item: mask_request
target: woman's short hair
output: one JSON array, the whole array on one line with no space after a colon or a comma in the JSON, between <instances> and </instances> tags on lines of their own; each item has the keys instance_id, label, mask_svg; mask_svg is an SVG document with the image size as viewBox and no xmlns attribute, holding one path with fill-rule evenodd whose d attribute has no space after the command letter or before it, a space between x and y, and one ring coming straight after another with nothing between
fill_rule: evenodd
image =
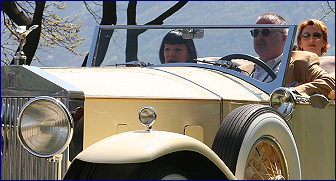
<instances>
[{"instance_id":1,"label":"woman's short hair","mask_svg":"<svg viewBox=\"0 0 336 181\"><path fill-rule=\"evenodd\" d=\"M321 49L321 54L323 55L327 52L330 45L328 42L328 33L327 28L323 22L319 20L315 19L310 19L305 21L300 24L297 39L298 49L301 50L303 50L304 49L300 46L301 42L301 38L303 31L304 28L310 25L318 28L322 31L323 37L326 43L324 45Z\"/></svg>"},{"instance_id":2,"label":"woman's short hair","mask_svg":"<svg viewBox=\"0 0 336 181\"><path fill-rule=\"evenodd\" d=\"M186 45L189 58L187 61L189 63L193 63L196 61L193 59L197 59L197 54L196 49L194 43L192 39L183 39L181 30L172 30L166 34L162 41L159 53L160 61L163 65L165 63L164 52L164 48L165 44L175 45L178 44L182 44Z\"/></svg>"}]
</instances>

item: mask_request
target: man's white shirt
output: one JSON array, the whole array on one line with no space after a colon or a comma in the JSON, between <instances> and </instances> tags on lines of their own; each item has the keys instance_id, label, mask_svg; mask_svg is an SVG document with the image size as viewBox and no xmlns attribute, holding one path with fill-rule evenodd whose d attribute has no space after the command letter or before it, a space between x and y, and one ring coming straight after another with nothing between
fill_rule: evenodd
<instances>
[{"instance_id":1,"label":"man's white shirt","mask_svg":"<svg viewBox=\"0 0 336 181\"><path fill-rule=\"evenodd\" d=\"M262 68L259 66L255 64L254 69L254 70L251 75L254 78L260 81L264 82L268 82L272 81L272 79L270 75ZM279 71L281 61L283 54L282 54L274 59L270 60L266 62L265 63L270 67L277 76Z\"/></svg>"}]
</instances>

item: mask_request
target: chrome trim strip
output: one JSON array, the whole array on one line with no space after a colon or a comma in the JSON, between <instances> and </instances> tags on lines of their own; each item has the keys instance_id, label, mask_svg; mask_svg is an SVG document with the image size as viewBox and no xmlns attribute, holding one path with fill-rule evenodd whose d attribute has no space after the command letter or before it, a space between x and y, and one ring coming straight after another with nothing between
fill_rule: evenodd
<instances>
[{"instance_id":1,"label":"chrome trim strip","mask_svg":"<svg viewBox=\"0 0 336 181\"><path fill-rule=\"evenodd\" d=\"M195 28L204 29L223 29L242 28L288 28L289 25L268 25L261 24L257 25L102 25L96 26L100 29L110 30L115 29L191 29Z\"/></svg>"},{"instance_id":2,"label":"chrome trim strip","mask_svg":"<svg viewBox=\"0 0 336 181\"><path fill-rule=\"evenodd\" d=\"M297 29L297 25L292 25L294 26L290 26L289 29L287 36L287 37L283 53L283 57L281 61L282 62L287 62L285 67L284 64L280 65L279 73L278 77L283 77L283 81L282 82L281 87L285 87L285 82L289 65L291 58L293 47L295 39ZM285 59L286 58L288 59Z\"/></svg>"},{"instance_id":3,"label":"chrome trim strip","mask_svg":"<svg viewBox=\"0 0 336 181\"><path fill-rule=\"evenodd\" d=\"M94 62L93 61L95 58L96 54L95 50L97 49L98 44L97 42L99 38L98 33L100 33L99 28L99 26L96 26L94 32L93 37L98 37L96 38L92 38L92 41L88 57L86 65L86 67L91 67L91 66L93 67L94 66Z\"/></svg>"}]
</instances>

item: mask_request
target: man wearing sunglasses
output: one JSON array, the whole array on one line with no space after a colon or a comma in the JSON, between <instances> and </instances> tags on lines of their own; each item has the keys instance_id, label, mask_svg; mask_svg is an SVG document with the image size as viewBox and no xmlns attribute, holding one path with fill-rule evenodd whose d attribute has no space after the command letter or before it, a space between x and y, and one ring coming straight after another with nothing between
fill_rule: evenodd
<instances>
[{"instance_id":1,"label":"man wearing sunglasses","mask_svg":"<svg viewBox=\"0 0 336 181\"><path fill-rule=\"evenodd\" d=\"M299 51L294 51L293 50L288 72L287 71L286 87L293 86L295 93L306 96L316 94L322 94L331 99L335 99L335 79L329 75L326 71L319 66L320 62L317 55L311 52ZM277 76L278 73L288 32L288 29L283 29L274 28L270 29L255 29L250 31L253 38L255 52L259 55L259 59L268 65L274 72ZM271 13L265 13L258 17L256 24L270 24L285 25L287 24L284 18L279 15ZM267 82L271 81L272 79L265 70L254 64L253 70L250 76L260 81Z\"/></svg>"},{"instance_id":2,"label":"man wearing sunglasses","mask_svg":"<svg viewBox=\"0 0 336 181\"><path fill-rule=\"evenodd\" d=\"M253 38L254 44L254 48L255 52L259 55L259 59L263 60L277 75L279 70L279 69L283 51L286 42L287 34L287 29L272 29L255 29L250 31ZM285 25L287 24L283 17L275 14L267 13L258 17L256 24L274 24ZM252 77L259 80L264 82L268 82L273 79L260 67L256 65L252 74Z\"/></svg>"}]
</instances>

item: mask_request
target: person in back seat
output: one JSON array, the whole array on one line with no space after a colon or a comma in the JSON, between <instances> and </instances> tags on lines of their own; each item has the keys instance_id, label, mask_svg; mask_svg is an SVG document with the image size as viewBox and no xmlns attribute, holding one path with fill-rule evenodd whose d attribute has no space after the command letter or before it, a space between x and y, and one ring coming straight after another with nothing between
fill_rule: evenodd
<instances>
[{"instance_id":1,"label":"person in back seat","mask_svg":"<svg viewBox=\"0 0 336 181\"><path fill-rule=\"evenodd\" d=\"M319 56L320 62L320 66L324 69L332 76L335 78L335 57L333 56L324 56L330 46L329 42L328 41L328 33L327 28L323 22L319 20L313 19L308 19L300 24L298 32L297 40L298 44L298 50L307 51L309 51L315 53Z\"/></svg>"},{"instance_id":2,"label":"person in back seat","mask_svg":"<svg viewBox=\"0 0 336 181\"><path fill-rule=\"evenodd\" d=\"M286 79L285 86L294 88L294 93L305 96L309 96L315 94L321 94L330 99L335 99L335 79L329 75L326 71L319 66L320 62L318 56L314 53L303 51L293 51ZM250 32L254 39L254 48L260 59L266 63L277 75L279 69L283 50L287 36L287 31L278 28L274 29L255 29ZM258 17L256 24L272 24L283 25L287 24L284 18L279 15L272 13L265 13ZM267 82L271 81L271 79L266 71L256 65L246 66L243 69L250 73L250 76L260 81Z\"/></svg>"},{"instance_id":3,"label":"person in back seat","mask_svg":"<svg viewBox=\"0 0 336 181\"><path fill-rule=\"evenodd\" d=\"M309 51L317 54L319 57L324 55L328 51L328 47L330 47L330 45L328 42L328 33L327 28L323 22L319 20L312 19L308 19L310 20L305 21L300 24L297 38L298 46L298 50Z\"/></svg>"}]
</instances>

